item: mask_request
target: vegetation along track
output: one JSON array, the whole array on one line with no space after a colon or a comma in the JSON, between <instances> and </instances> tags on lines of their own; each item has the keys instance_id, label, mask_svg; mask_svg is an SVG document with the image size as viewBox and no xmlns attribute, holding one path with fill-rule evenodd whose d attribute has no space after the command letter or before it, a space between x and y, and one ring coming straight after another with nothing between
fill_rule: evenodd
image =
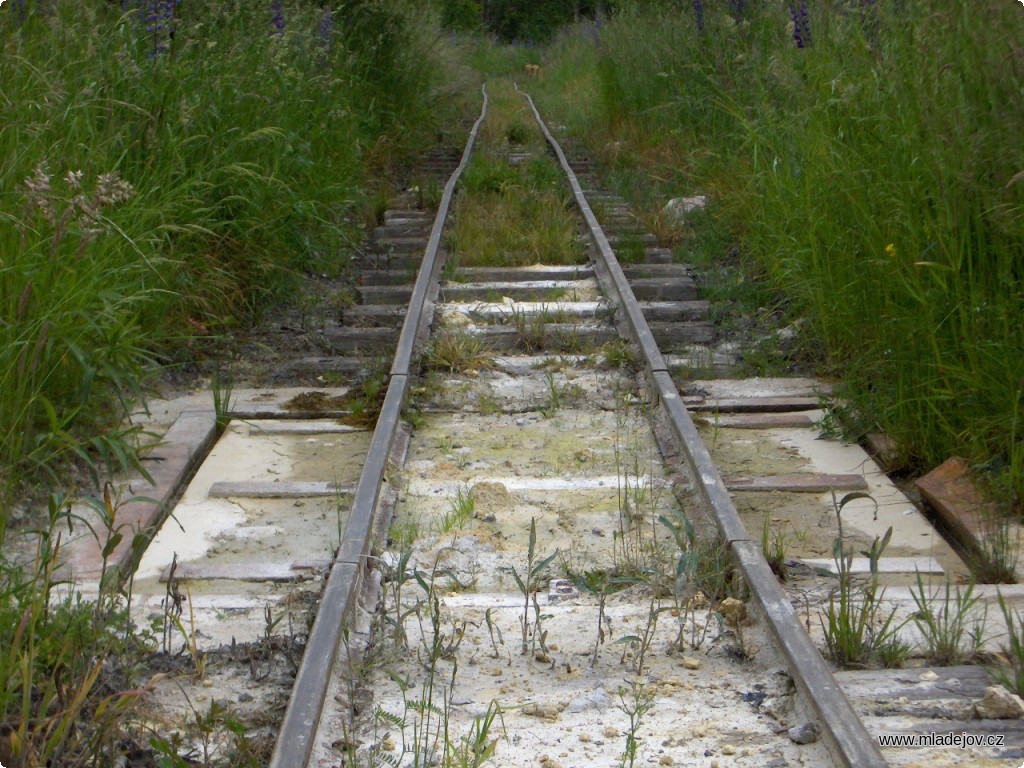
<instances>
[{"instance_id":1,"label":"vegetation along track","mask_svg":"<svg viewBox=\"0 0 1024 768\"><path fill-rule=\"evenodd\" d=\"M210 453L141 561L133 586L135 610L167 613L193 650L202 642L228 642L305 634L305 608L318 605L271 761L272 766L385 765L769 765L1002 764L1021 755L1022 735L981 707L988 683L979 667L834 672L819 650L839 658L848 635L865 662L901 662L921 625L907 618L947 575L963 575L962 562L858 447L814 439L820 386L804 380L699 379L720 370L691 276L636 225L621 201L592 187L586 158L568 159L534 110L556 164L527 113L527 100L505 90L504 115L488 116L488 99L433 219L419 209L388 211L363 262L358 297L325 337L336 352L366 361L394 349L386 377L363 373L351 388L223 393L218 414L182 412L173 425L186 454ZM567 174L578 219L556 252L525 238L520 250L484 260L469 220L474 196L538 196L524 178L565 197L557 167ZM879 750L877 736L896 732L1004 734L1001 747ZM98 557L80 547L75 560L81 573ZM462 174L455 224L446 216ZM470 159L489 122L500 126ZM325 371L354 368L324 357ZM537 213L524 234L546 227Z\"/></svg>"}]
</instances>

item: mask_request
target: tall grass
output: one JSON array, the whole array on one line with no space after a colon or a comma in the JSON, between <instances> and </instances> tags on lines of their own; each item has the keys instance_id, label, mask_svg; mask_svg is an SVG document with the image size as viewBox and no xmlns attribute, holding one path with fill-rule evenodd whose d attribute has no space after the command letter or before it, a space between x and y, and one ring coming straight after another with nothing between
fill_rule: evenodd
<instances>
[{"instance_id":1,"label":"tall grass","mask_svg":"<svg viewBox=\"0 0 1024 768\"><path fill-rule=\"evenodd\" d=\"M774 282L792 298L792 312L809 317L815 340L825 349L825 367L842 378L841 392L863 419L862 429L883 429L896 438L910 467L930 467L956 452L970 457L1004 502L1019 506L1024 498L1024 220L1024 146L1016 139L1024 129L1024 13L1016 3L918 0L896 3L849 2L807 4L810 14L796 36L786 3L705 4L703 27L668 3L626 3L609 25L564 39L550 56L560 61L561 77L549 76L545 88L571 94L601 124L594 146L614 163L614 148L627 144L630 160L652 155L652 144L674 157L671 171L662 163L652 169L671 194L699 188L715 195L717 221L732 230L753 273Z\"/></svg>"},{"instance_id":2,"label":"tall grass","mask_svg":"<svg viewBox=\"0 0 1024 768\"><path fill-rule=\"evenodd\" d=\"M362 0L332 12L313 2L295 0L261 8L240 0L198 2L27 0L0 8L0 249L0 544L9 506L20 481L42 470L45 484L55 482L53 468L70 454L96 463L131 461L133 441L116 430L126 402L143 394L145 371L152 363L173 364L202 356L204 338L227 335L294 290L303 272L338 272L346 266L345 248L357 235L370 176L432 141L439 124L428 112L441 75L435 63L442 51L436 25L425 6ZM103 203L101 186L119 178L131 191Z\"/></svg>"},{"instance_id":3,"label":"tall grass","mask_svg":"<svg viewBox=\"0 0 1024 768\"><path fill-rule=\"evenodd\" d=\"M136 697L134 661L152 649L152 637L133 640L130 619L118 607L122 573L103 580L103 594L94 604L68 598L56 575L68 501L94 492L73 486L66 471L69 459L92 470L97 486L102 468L138 467L138 431L120 426L129 406L145 397L151 370L203 357L206 338L228 335L295 289L303 272L339 272L346 267L346 246L359 235L364 205L381 194L368 188L371 176L433 142L440 123L428 113L441 74L435 62L445 53L426 5L360 0L332 13L314 2L25 0L0 7L0 762L8 766L115 765L123 753L144 749L129 732ZM51 496L35 563L14 564L3 539L15 500ZM97 534L106 556L120 540L108 487L105 498L91 501L110 526Z\"/></svg>"}]
</instances>

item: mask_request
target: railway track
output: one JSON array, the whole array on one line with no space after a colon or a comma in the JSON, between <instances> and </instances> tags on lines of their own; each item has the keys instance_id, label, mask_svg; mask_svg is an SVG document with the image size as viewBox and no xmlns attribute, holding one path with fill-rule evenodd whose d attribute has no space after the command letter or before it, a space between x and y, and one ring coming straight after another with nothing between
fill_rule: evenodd
<instances>
[{"instance_id":1,"label":"railway track","mask_svg":"<svg viewBox=\"0 0 1024 768\"><path fill-rule=\"evenodd\" d=\"M836 585L832 552L838 514L830 499L859 494L842 512L853 552L894 530L880 567L894 592L914 584L920 572L929 588L966 573L960 558L858 447L816 440L821 384L804 380L733 380L689 271L637 226L625 203L597 188L586 158L568 159L534 107L531 112L571 189L582 243L578 263L519 267L472 266L472 253L447 254L448 209L488 111L484 108L433 215L416 208L388 211L360 265L357 300L319 333L324 352L303 362L310 371L347 373L386 358L386 376L361 375L362 387L279 389L232 393L218 434L216 415L190 401L166 411L169 452L153 464L166 502L174 498L199 455L206 457L140 562L134 585L134 610L160 618L176 605L176 625L193 645L264 641L285 632L298 667L270 762L272 766L400 765L603 766L631 765L761 766L1005 765L1024 756L1022 730L975 713L988 685L978 667L837 673L822 657L822 616ZM879 734L944 732L1005 735L999 747L879 749ZM783 546L789 578L781 583L763 555L772 542ZM506 163L520 165L546 153L540 146L501 148ZM80 574L95 568L96 553L83 544L72 561ZM352 414L375 399L381 406L372 428ZM131 560L129 541L113 557Z\"/></svg>"}]
</instances>

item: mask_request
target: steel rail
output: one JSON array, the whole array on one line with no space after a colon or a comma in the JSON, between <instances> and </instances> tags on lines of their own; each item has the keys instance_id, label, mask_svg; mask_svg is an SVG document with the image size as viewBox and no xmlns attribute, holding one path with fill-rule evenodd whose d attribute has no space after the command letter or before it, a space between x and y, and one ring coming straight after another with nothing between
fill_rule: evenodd
<instances>
[{"instance_id":1,"label":"steel rail","mask_svg":"<svg viewBox=\"0 0 1024 768\"><path fill-rule=\"evenodd\" d=\"M727 491L721 476L682 401L648 325L609 243L561 147L546 125L531 97L524 93L537 122L569 179L575 201L584 219L599 256L594 266L602 286L624 313L627 333L641 350L649 379L689 465L699 492L711 511L722 536L732 552L751 592L769 623L771 631L787 661L794 680L817 714L833 756L846 768L885 768L887 764L875 740L868 732L804 628L792 605L765 560L759 544L751 540Z\"/></svg>"},{"instance_id":2,"label":"steel rail","mask_svg":"<svg viewBox=\"0 0 1024 768\"><path fill-rule=\"evenodd\" d=\"M488 97L484 86L481 112L470 133L460 163L447 182L416 279L391 368L387 390L355 492L351 511L329 574L296 678L270 763L270 768L298 768L309 764L344 625L351 615L366 568L375 521L374 517L388 459L409 389L410 370L421 338L428 330L433 317L433 302L443 261L438 256L441 237L457 181L468 163L481 125L487 115Z\"/></svg>"}]
</instances>

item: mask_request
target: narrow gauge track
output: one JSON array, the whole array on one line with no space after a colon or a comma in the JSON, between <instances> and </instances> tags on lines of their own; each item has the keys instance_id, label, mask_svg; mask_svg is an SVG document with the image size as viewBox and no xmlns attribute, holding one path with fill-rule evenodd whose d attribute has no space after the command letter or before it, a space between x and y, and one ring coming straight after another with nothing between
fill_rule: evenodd
<instances>
[{"instance_id":1,"label":"narrow gauge track","mask_svg":"<svg viewBox=\"0 0 1024 768\"><path fill-rule=\"evenodd\" d=\"M207 477L210 499L266 499L279 539L294 538L299 554L278 543L257 562L242 553L222 567L183 562L175 574L160 557L186 543L179 539L144 557L135 589L153 579L153 607L179 582L230 578L264 585L229 608L210 597L214 612L263 610L267 589L290 601L300 575L329 569L270 765L276 766L483 764L509 766L631 765L633 760L662 765L885 766L875 738L880 729L1001 732L998 721L965 721L984 687L975 670L919 670L877 679L832 673L807 631L819 628L817 610L834 580L804 567L803 586L782 588L764 558L760 536L750 536L751 516L737 510L736 497L780 492L789 500L830 491L871 491L876 506L853 520L870 532L899 519L897 571L958 572L959 560L902 501L878 501L888 491L849 455L794 472L794 436L778 453L781 469L746 472L718 447L710 454L704 439L757 426L806 433L819 400L812 382L689 382L681 394L674 380L679 363L711 370L729 366L707 350L711 332L688 270L633 226L622 202L584 187L530 100L532 112L571 186L589 253L588 262L566 267L461 267L446 274L442 243L449 207L489 107L485 90L483 109L432 220L420 211L390 211L376 234L379 248L364 258L359 304L345 309L345 326L325 330L325 345L341 353L369 355L394 345L381 412L372 433L337 426L342 409L329 390L317 403L274 391L253 396L230 410L238 425L217 445L240 465L267 465L265 472L288 474L302 448L275 465L277 447L245 453L245 440L256 435L302 435L326 454L337 453L333 436L348 432L345 468L327 454L310 476L253 483L250 475ZM420 354L443 336L463 345L478 339L490 357L426 381L418 377ZM969 751L966 764L927 752L931 765L996 764L1019 753L1019 734L1007 751ZM299 534L288 525L308 525L308 499L321 500L315 532ZM643 260L620 266L613 247L639 244ZM414 432L401 419L412 396L421 412ZM329 354L311 362L326 371L352 368ZM338 527L332 563L317 554ZM639 370L610 363L617 350ZM730 592L746 596L745 606L721 601ZM711 530L722 549L701 549ZM190 607L202 608L205 595L191 592ZM905 702L879 708L879 695ZM719 566L697 566L697 551Z\"/></svg>"},{"instance_id":2,"label":"narrow gauge track","mask_svg":"<svg viewBox=\"0 0 1024 768\"><path fill-rule=\"evenodd\" d=\"M415 349L424 342L432 317L442 264L437 254L455 183L467 163L481 122L486 118L487 102L470 136L463 159L445 189L417 277L391 369L387 394L355 494L350 519L325 589L271 764L280 767L332 762L332 753L357 750L354 718L345 710L340 714L341 732L330 729L332 715L321 712L333 681L336 700L347 711L357 706L355 692L340 683L334 669L344 629L354 627L359 593L367 576L375 533L384 526L375 516L381 487L409 389ZM572 186L573 194L598 254L592 263L604 291L623 318L622 328L639 351L654 401L664 408L670 428L686 456L698 488L775 639L785 656L793 679L823 726L830 753L839 765L880 766L886 763L803 628L799 617L776 581L757 544L747 535L721 478L678 394L650 327L628 281L561 148L546 127L531 101L531 107ZM451 636L439 629L438 601L427 612L434 611L434 648L446 642L456 644L467 628L451 618ZM435 703L432 699L418 709L422 721L416 726L412 751L418 750ZM535 531L532 526L525 569L526 596L539 588L529 582L534 561ZM406 608L399 598L394 608L403 637ZM529 615L523 617L523 651L539 639L527 640ZM537 745L526 746L528 765L538 759ZM414 764L431 764L436 758L426 754L413 756ZM427 732L427 751L438 749L434 735ZM381 740L381 748L395 749L390 733ZM451 706L451 691L438 699L443 707ZM341 675L350 679L356 671L346 663ZM447 558L438 552L431 580L436 576L437 564ZM546 646L535 658L546 661L550 652ZM629 748L616 745L609 750L614 756ZM625 695L620 693L624 712L630 712ZM406 578L392 569L391 580ZM641 700L636 697L632 710L635 716ZM409 710L398 715L406 723ZM480 751L487 739L473 747ZM475 719L478 734L482 719ZM569 630L579 634L582 625ZM505 608L511 600L498 601ZM536 624L532 632L543 632ZM511 765L507 755L501 762Z\"/></svg>"}]
</instances>

